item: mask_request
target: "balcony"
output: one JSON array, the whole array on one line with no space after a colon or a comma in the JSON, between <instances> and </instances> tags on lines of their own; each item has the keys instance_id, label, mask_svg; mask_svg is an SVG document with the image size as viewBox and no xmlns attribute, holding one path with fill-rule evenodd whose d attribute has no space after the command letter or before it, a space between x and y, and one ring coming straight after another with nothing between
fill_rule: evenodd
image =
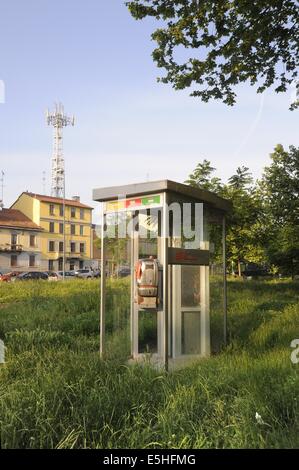
<instances>
[{"instance_id":1,"label":"balcony","mask_svg":"<svg viewBox=\"0 0 299 470\"><path fill-rule=\"evenodd\" d=\"M78 250L72 252L72 251L67 250L65 253L66 260L67 259L77 259L84 258L86 257L86 253L81 252L77 251ZM49 255L53 255L56 257L50 259L56 260L63 257L63 251L59 252L61 251L54 250L56 251L49 251L48 253Z\"/></svg>"},{"instance_id":2,"label":"balcony","mask_svg":"<svg viewBox=\"0 0 299 470\"><path fill-rule=\"evenodd\" d=\"M84 257L85 253L80 252L76 250L77 251L70 251L66 252L66 255L67 259L79 259L83 257Z\"/></svg>"},{"instance_id":3,"label":"balcony","mask_svg":"<svg viewBox=\"0 0 299 470\"><path fill-rule=\"evenodd\" d=\"M4 252L13 253L22 252L23 250L23 245L17 244L10 244L6 243L8 244L1 244L0 247L0 252Z\"/></svg>"}]
</instances>

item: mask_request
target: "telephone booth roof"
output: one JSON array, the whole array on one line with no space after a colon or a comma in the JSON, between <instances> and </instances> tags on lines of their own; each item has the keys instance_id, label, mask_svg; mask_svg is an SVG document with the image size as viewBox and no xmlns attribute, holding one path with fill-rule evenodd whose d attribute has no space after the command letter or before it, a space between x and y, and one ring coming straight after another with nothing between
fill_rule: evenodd
<instances>
[{"instance_id":1,"label":"telephone booth roof","mask_svg":"<svg viewBox=\"0 0 299 470\"><path fill-rule=\"evenodd\" d=\"M172 202L200 202L206 204L212 208L225 213L231 211L232 207L231 202L219 196L212 192L180 183L169 180L160 180L156 181L132 184L94 189L93 192L93 201L103 202L116 200L123 197L129 198L150 195L157 193L169 193Z\"/></svg>"}]
</instances>

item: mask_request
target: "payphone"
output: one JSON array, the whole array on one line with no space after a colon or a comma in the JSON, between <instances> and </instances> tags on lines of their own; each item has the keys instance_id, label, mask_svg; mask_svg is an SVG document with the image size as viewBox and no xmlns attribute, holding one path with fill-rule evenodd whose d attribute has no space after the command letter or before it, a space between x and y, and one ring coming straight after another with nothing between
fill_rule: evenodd
<instances>
[{"instance_id":1,"label":"payphone","mask_svg":"<svg viewBox=\"0 0 299 470\"><path fill-rule=\"evenodd\" d=\"M158 294L159 272L158 261L151 257L149 258L140 260L136 263L135 272L136 296L137 303L145 308L156 308L158 305Z\"/></svg>"}]
</instances>

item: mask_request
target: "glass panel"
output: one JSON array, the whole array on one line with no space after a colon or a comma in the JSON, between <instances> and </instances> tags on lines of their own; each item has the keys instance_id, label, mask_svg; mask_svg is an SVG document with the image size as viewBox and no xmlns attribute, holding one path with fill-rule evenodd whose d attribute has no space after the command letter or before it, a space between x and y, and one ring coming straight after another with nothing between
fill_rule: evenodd
<instances>
[{"instance_id":1,"label":"glass panel","mask_svg":"<svg viewBox=\"0 0 299 470\"><path fill-rule=\"evenodd\" d=\"M157 239L158 233L158 216L156 212L152 213L154 211L143 211L139 213L138 223L139 221L139 253L138 255L139 259L152 257L157 258L158 256L158 246Z\"/></svg>"},{"instance_id":2,"label":"glass panel","mask_svg":"<svg viewBox=\"0 0 299 470\"><path fill-rule=\"evenodd\" d=\"M106 250L106 272L109 277L115 278L126 277L130 276L130 238L128 233L131 215L131 213L126 213L118 213L108 214L106 219L107 227Z\"/></svg>"},{"instance_id":3,"label":"glass panel","mask_svg":"<svg viewBox=\"0 0 299 470\"><path fill-rule=\"evenodd\" d=\"M200 233L203 222L202 217L202 205L199 203L191 204L184 204L182 212L183 214L183 218L182 227L183 231L182 238L182 248L193 249L200 249Z\"/></svg>"},{"instance_id":4,"label":"glass panel","mask_svg":"<svg viewBox=\"0 0 299 470\"><path fill-rule=\"evenodd\" d=\"M158 256L157 238L158 234L158 213L154 210L149 211L143 211L139 213L139 258L147 258L151 256L155 258Z\"/></svg>"},{"instance_id":5,"label":"glass panel","mask_svg":"<svg viewBox=\"0 0 299 470\"><path fill-rule=\"evenodd\" d=\"M201 350L200 345L200 312L196 311L197 312L189 312L185 311L187 312L182 312L182 354L200 354Z\"/></svg>"},{"instance_id":6,"label":"glass panel","mask_svg":"<svg viewBox=\"0 0 299 470\"><path fill-rule=\"evenodd\" d=\"M157 312L153 312L139 311L139 330L138 353L157 353L158 348L157 343Z\"/></svg>"},{"instance_id":7,"label":"glass panel","mask_svg":"<svg viewBox=\"0 0 299 470\"><path fill-rule=\"evenodd\" d=\"M181 271L181 277L182 307L199 307L200 303L200 270L199 266L182 266Z\"/></svg>"},{"instance_id":8,"label":"glass panel","mask_svg":"<svg viewBox=\"0 0 299 470\"><path fill-rule=\"evenodd\" d=\"M106 229L107 237L105 238L106 260L105 275L106 273L106 311L105 315L106 321L106 350L108 357L128 357L130 353L130 278L131 271L130 266L130 240L127 235L126 224L130 222L131 213L115 213L107 215L106 220ZM99 248L101 244L100 239L97 244ZM99 232L96 236L100 236Z\"/></svg>"}]
</instances>

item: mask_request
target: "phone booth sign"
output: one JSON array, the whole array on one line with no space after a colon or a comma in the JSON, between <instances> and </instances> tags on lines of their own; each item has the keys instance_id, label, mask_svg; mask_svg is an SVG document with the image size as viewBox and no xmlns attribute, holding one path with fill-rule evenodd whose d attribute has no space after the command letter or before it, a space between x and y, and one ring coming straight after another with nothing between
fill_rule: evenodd
<instances>
[{"instance_id":1,"label":"phone booth sign","mask_svg":"<svg viewBox=\"0 0 299 470\"><path fill-rule=\"evenodd\" d=\"M226 324L227 312L226 289L225 238L225 214L232 209L230 202L210 192L167 180L158 181L115 187L95 189L93 193L93 199L102 203L101 244L101 274L100 353L105 354L106 280L105 272L106 258L107 222L110 216L120 216L126 220L125 232L118 230L116 237L123 236L129 245L131 275L130 316L131 360L136 361L148 360L150 355L140 349L140 324L142 316L151 322L154 333L150 362L158 366L164 366L167 371L169 367L183 366L201 357L209 356L211 352L210 313L210 253L209 226L214 223L220 224L222 228L223 266L223 290L224 338L226 343ZM146 239L147 252L144 256L144 245Z\"/></svg>"}]
</instances>

